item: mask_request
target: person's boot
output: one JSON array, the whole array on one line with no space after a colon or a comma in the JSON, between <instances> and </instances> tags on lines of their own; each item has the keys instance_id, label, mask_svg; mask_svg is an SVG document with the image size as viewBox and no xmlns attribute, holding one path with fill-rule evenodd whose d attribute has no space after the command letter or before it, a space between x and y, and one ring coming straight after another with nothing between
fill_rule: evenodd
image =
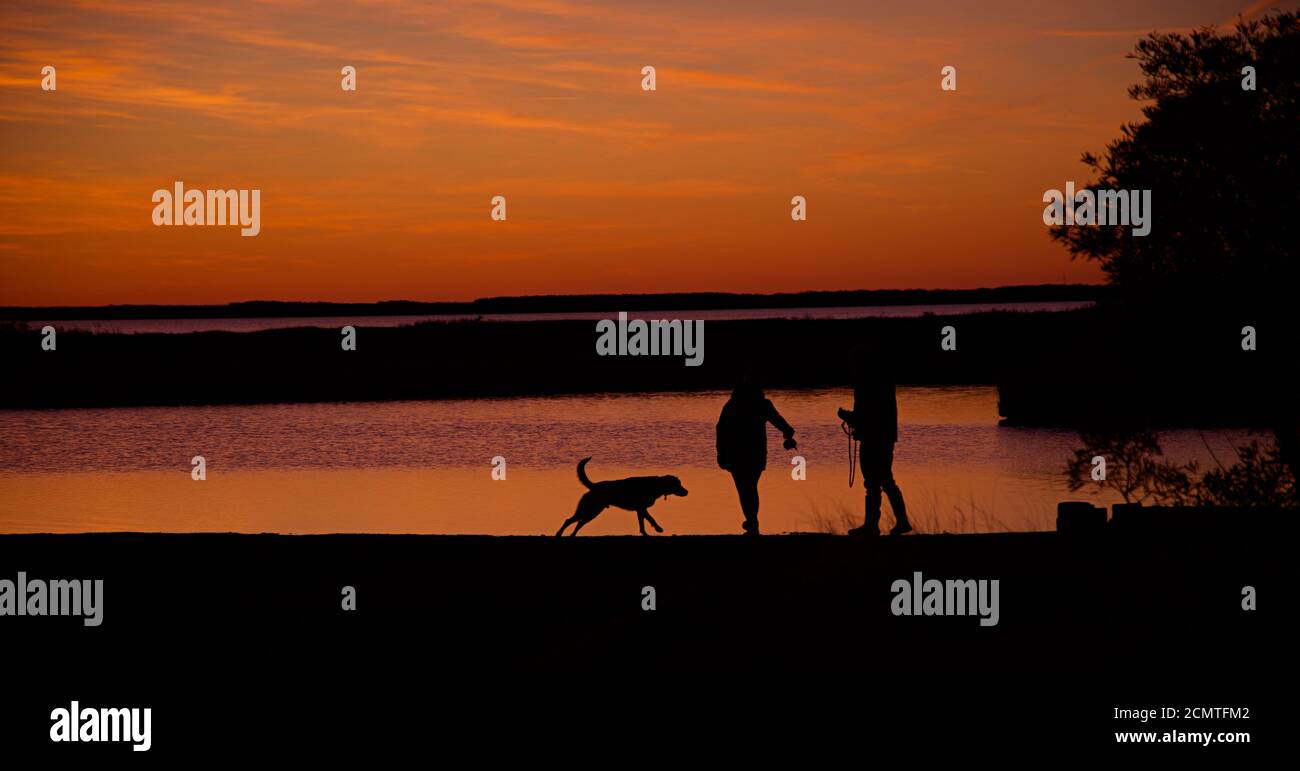
<instances>
[{"instance_id":1,"label":"person's boot","mask_svg":"<svg viewBox=\"0 0 1300 771\"><path fill-rule=\"evenodd\" d=\"M745 520L742 524L742 529L747 536L756 536L760 535L757 521L753 520Z\"/></svg>"},{"instance_id":2,"label":"person's boot","mask_svg":"<svg viewBox=\"0 0 1300 771\"><path fill-rule=\"evenodd\" d=\"M890 531L890 535L895 536L911 532L913 528L908 518L904 501L900 490L896 485L886 491L893 511L896 518L896 523Z\"/></svg>"},{"instance_id":3,"label":"person's boot","mask_svg":"<svg viewBox=\"0 0 1300 771\"><path fill-rule=\"evenodd\" d=\"M913 529L909 521L904 517L896 521L896 523L889 533L892 536L901 535L912 531Z\"/></svg>"},{"instance_id":4,"label":"person's boot","mask_svg":"<svg viewBox=\"0 0 1300 771\"><path fill-rule=\"evenodd\" d=\"M879 496L873 497L869 492L865 498L865 505L866 513L863 526L849 529L848 534L854 536L879 536L880 501Z\"/></svg>"}]
</instances>

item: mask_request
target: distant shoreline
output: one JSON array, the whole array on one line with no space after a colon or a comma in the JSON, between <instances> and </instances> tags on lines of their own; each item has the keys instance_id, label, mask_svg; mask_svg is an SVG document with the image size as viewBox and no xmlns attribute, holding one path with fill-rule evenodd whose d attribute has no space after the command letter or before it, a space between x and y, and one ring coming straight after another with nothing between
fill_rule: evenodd
<instances>
[{"instance_id":1,"label":"distant shoreline","mask_svg":"<svg viewBox=\"0 0 1300 771\"><path fill-rule=\"evenodd\" d=\"M485 315L638 311L729 310L1049 302L1101 302L1114 294L1110 286L1083 284L1041 284L972 289L901 289L823 291L765 294L713 292L626 294L556 295L482 298L465 302L427 302L396 300L367 303L252 301L213 305L160 305L138 304L95 306L0 306L0 321L53 320L108 320L378 316Z\"/></svg>"},{"instance_id":2,"label":"distant shoreline","mask_svg":"<svg viewBox=\"0 0 1300 771\"><path fill-rule=\"evenodd\" d=\"M1087 301L1059 302L1012 302L973 304L927 304L736 309L701 309L610 311L581 311L530 313L412 315L364 315L176 318L70 319L47 317L15 322L4 321L0 324L23 326L32 332L51 325L60 331L82 331L100 334L187 334L212 331L242 333L297 328L328 328L337 330L349 325L365 329L389 328L435 323L485 322L507 325L583 321L592 323L624 314L631 319L686 319L715 322L802 320L854 320L877 318L953 317L995 312L1025 314L1066 312L1095 307L1097 303Z\"/></svg>"}]
</instances>

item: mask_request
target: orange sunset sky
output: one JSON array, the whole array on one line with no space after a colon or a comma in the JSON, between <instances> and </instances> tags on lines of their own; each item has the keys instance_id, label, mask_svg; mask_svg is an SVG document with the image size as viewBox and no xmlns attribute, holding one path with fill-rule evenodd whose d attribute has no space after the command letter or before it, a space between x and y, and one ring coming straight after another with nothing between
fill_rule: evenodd
<instances>
[{"instance_id":1,"label":"orange sunset sky","mask_svg":"<svg viewBox=\"0 0 1300 771\"><path fill-rule=\"evenodd\" d=\"M1101 150L1141 108L1125 94L1140 72L1125 56L1142 35L1254 17L1279 4L1201 0L801 2L502 0L491 2L154 2L149 0L5 1L0 7L0 305L223 302L254 299L361 301L462 299L513 294L965 287L1064 281L1100 282L1102 274L1049 240L1041 218L1043 191L1090 179L1080 153ZM261 234L247 239L231 227L154 227L151 194L179 180L189 187L261 189ZM509 221L490 221L490 198L507 196ZM940 91L940 68L957 67L957 92ZM808 221L789 218L794 194L808 198ZM356 93L339 88L344 64L358 68ZM656 66L658 91L642 92L640 69ZM41 90L41 69L57 67L57 92Z\"/></svg>"}]
</instances>

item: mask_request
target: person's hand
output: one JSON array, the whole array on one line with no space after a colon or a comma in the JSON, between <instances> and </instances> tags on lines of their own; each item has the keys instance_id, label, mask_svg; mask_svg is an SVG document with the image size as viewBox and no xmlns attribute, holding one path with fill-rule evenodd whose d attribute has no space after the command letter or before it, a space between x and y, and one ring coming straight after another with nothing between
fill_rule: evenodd
<instances>
[{"instance_id":1,"label":"person's hand","mask_svg":"<svg viewBox=\"0 0 1300 771\"><path fill-rule=\"evenodd\" d=\"M797 441L792 437L785 439L783 445L784 449L789 450L797 450Z\"/></svg>"}]
</instances>

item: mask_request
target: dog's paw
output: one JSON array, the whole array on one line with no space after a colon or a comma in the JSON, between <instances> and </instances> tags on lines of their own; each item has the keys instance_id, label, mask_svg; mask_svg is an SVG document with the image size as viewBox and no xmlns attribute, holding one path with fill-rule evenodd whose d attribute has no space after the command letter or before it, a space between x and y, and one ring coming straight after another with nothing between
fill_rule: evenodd
<instances>
[{"instance_id":1,"label":"dog's paw","mask_svg":"<svg viewBox=\"0 0 1300 771\"><path fill-rule=\"evenodd\" d=\"M663 533L664 532L663 528L656 524L654 525L653 526L655 531L659 533Z\"/></svg>"}]
</instances>

